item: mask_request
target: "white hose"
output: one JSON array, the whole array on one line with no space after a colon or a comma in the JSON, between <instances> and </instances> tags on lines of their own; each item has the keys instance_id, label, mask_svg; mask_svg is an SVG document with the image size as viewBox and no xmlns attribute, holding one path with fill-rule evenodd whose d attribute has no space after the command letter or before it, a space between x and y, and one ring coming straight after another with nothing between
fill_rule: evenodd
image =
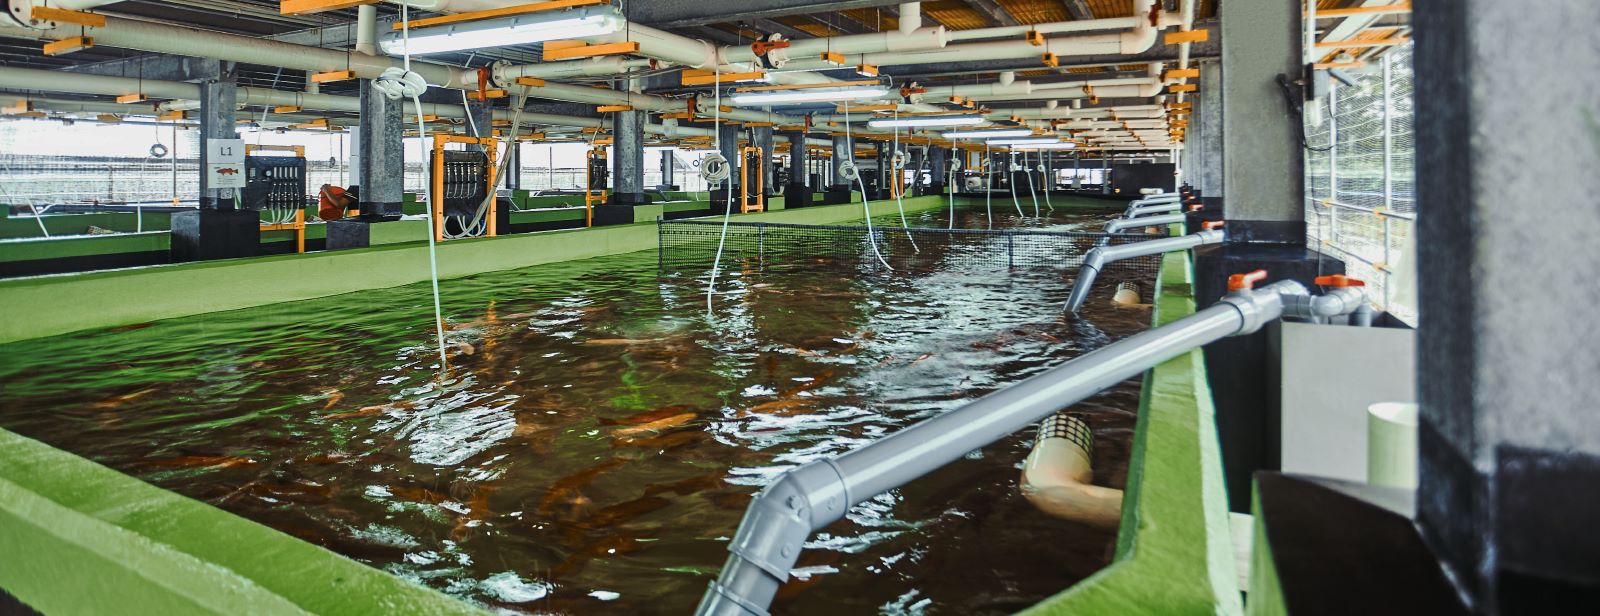
<instances>
[{"instance_id":1,"label":"white hose","mask_svg":"<svg viewBox=\"0 0 1600 616\"><path fill-rule=\"evenodd\" d=\"M986 140L985 144L984 157L985 179L986 213L987 218L986 225L986 229L992 229L993 218L992 205L992 196L993 160L990 154L990 146Z\"/></svg>"},{"instance_id":2,"label":"white hose","mask_svg":"<svg viewBox=\"0 0 1600 616\"><path fill-rule=\"evenodd\" d=\"M897 186L903 176L906 154L900 149L899 136L899 129L898 124L894 130L894 152L891 158L891 168L895 175L891 186ZM909 228L903 205L903 190L895 190L896 202L903 228L911 245L916 253L920 253L920 249L917 245ZM896 120L898 117L898 106L897 104L894 113Z\"/></svg>"},{"instance_id":3,"label":"white hose","mask_svg":"<svg viewBox=\"0 0 1600 616\"><path fill-rule=\"evenodd\" d=\"M712 176L717 176L716 184L731 177L731 165L721 153L720 90L720 69L713 67L714 77L714 96L715 100L714 113L715 140L714 141L715 153L702 158L700 169L702 178L706 179L708 192L708 203ZM732 197L732 186L731 181L725 194L727 198L717 250L707 287L706 301L708 317L711 314L715 283L718 273L731 217ZM738 147L736 138L734 146Z\"/></svg>"},{"instance_id":4,"label":"white hose","mask_svg":"<svg viewBox=\"0 0 1600 616\"><path fill-rule=\"evenodd\" d=\"M1007 177L1011 195L1019 217L1025 217L1025 214L1020 206L1020 203L1017 192L1017 187L1014 181L1014 174L1019 168L1015 161L1014 153L1012 157L1008 162L1007 171Z\"/></svg>"},{"instance_id":5,"label":"white hose","mask_svg":"<svg viewBox=\"0 0 1600 616\"><path fill-rule=\"evenodd\" d=\"M1025 152L1023 155L1023 165L1028 174L1030 193L1033 203L1036 218L1040 215L1038 199L1035 187L1035 183L1033 175L1033 170L1027 168L1028 157Z\"/></svg>"},{"instance_id":6,"label":"white hose","mask_svg":"<svg viewBox=\"0 0 1600 616\"><path fill-rule=\"evenodd\" d=\"M954 229L955 207L955 179L961 165L959 156L953 156L950 160L950 169L948 173L947 188L947 196L949 203L949 214L948 229ZM958 149L953 147L951 151L953 155Z\"/></svg>"},{"instance_id":7,"label":"white hose","mask_svg":"<svg viewBox=\"0 0 1600 616\"><path fill-rule=\"evenodd\" d=\"M405 96L411 98L416 106L419 129L419 141L426 139L425 122L420 97L427 89L427 82L417 73L410 71L411 59L409 51L409 19L407 5L401 4L403 68L389 67L372 84L390 100L398 100ZM441 362L440 367L441 376L448 368L445 346L434 230L436 223L433 216L434 199L441 199L443 195L430 195L430 204L426 209L428 225L427 234L432 292L438 349Z\"/></svg>"},{"instance_id":8,"label":"white hose","mask_svg":"<svg viewBox=\"0 0 1600 616\"><path fill-rule=\"evenodd\" d=\"M880 252L876 243L876 238L871 219L870 200L859 173L853 160L854 146L849 117L849 107L846 103L845 110L846 145L849 149L849 156L840 166L840 175L848 180L854 179L862 191L865 224L867 228L867 240L875 256L886 269L893 270Z\"/></svg>"}]
</instances>

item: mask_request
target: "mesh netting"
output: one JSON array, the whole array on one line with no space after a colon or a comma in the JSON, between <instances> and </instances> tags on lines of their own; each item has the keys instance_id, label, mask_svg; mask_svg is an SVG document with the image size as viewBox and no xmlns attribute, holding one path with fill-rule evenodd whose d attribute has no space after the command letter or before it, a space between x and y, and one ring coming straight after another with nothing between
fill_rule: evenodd
<instances>
[{"instance_id":1,"label":"mesh netting","mask_svg":"<svg viewBox=\"0 0 1600 616\"><path fill-rule=\"evenodd\" d=\"M1153 239L1151 235L1027 229L948 229L884 226L874 228L870 235L884 259L897 271L928 271L936 269L1009 268L1058 268L1074 278L1086 252L1101 244L1116 245ZM723 254L723 265L739 263L765 270L777 268L840 268L876 264L866 227L850 225L807 225L753 222L729 222ZM708 220L662 220L658 222L660 271L666 276L700 276L713 265L723 222ZM1137 282L1147 302L1160 264L1159 255L1112 262L1101 271L1095 287L1114 288L1117 282Z\"/></svg>"}]
</instances>

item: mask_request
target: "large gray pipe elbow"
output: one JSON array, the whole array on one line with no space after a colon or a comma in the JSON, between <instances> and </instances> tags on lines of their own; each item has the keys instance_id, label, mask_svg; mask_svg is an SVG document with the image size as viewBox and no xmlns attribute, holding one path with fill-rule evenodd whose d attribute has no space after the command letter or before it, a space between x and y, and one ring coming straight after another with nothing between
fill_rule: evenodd
<instances>
[{"instance_id":1,"label":"large gray pipe elbow","mask_svg":"<svg viewBox=\"0 0 1600 616\"><path fill-rule=\"evenodd\" d=\"M781 475L754 497L729 546L730 556L717 579L711 583L696 612L702 615L733 616L768 616L765 606L769 606L779 587L787 581L804 543L814 531L842 518L851 502L848 487L832 459L823 459L797 467Z\"/></svg>"}]
</instances>

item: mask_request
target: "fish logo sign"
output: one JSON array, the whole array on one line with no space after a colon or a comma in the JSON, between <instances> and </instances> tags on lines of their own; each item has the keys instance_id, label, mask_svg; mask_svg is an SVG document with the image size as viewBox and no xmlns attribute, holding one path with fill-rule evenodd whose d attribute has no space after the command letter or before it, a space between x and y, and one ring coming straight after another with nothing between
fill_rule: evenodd
<instances>
[{"instance_id":1,"label":"fish logo sign","mask_svg":"<svg viewBox=\"0 0 1600 616\"><path fill-rule=\"evenodd\" d=\"M218 168L215 172L219 175L237 175L239 172L239 170L235 168L225 168Z\"/></svg>"}]
</instances>

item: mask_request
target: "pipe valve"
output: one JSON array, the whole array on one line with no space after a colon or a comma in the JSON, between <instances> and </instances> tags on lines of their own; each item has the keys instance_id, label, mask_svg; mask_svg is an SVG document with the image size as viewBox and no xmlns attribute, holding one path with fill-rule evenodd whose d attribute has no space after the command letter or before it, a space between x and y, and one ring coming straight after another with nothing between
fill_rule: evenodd
<instances>
[{"instance_id":1,"label":"pipe valve","mask_svg":"<svg viewBox=\"0 0 1600 616\"><path fill-rule=\"evenodd\" d=\"M1228 280L1228 288L1230 292L1246 290L1250 290L1254 288L1254 284L1263 280L1267 277L1267 271L1263 269L1258 269L1251 272L1235 274L1231 275Z\"/></svg>"},{"instance_id":2,"label":"pipe valve","mask_svg":"<svg viewBox=\"0 0 1600 616\"><path fill-rule=\"evenodd\" d=\"M1312 281L1319 286L1327 286L1335 288L1344 288L1356 286L1365 286L1364 281L1358 279L1350 278L1342 274L1334 274L1336 275L1318 276Z\"/></svg>"},{"instance_id":3,"label":"pipe valve","mask_svg":"<svg viewBox=\"0 0 1600 616\"><path fill-rule=\"evenodd\" d=\"M1202 222L1201 227L1204 230L1209 230L1225 226L1226 221L1220 220L1214 220L1212 221L1206 221Z\"/></svg>"}]
</instances>

